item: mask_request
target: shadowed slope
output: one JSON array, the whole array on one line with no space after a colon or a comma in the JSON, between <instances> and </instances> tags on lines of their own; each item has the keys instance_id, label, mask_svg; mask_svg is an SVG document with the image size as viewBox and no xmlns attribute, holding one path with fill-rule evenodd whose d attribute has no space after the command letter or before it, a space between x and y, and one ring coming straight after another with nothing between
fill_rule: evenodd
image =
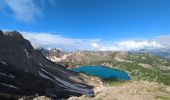
<instances>
[{"instance_id":1,"label":"shadowed slope","mask_svg":"<svg viewBox=\"0 0 170 100\"><path fill-rule=\"evenodd\" d=\"M84 83L80 76L73 72L64 68L60 65L57 65L48 60L38 51L34 50L29 41L23 38L23 36L19 33L15 31L11 32L4 32L0 31L0 87L0 91L1 93L5 93L19 95L33 95L37 94L44 95L55 98L66 97L70 96L71 95L76 95L78 96L83 94L91 96L94 94L93 91L93 87L89 86L85 84Z\"/></svg>"}]
</instances>

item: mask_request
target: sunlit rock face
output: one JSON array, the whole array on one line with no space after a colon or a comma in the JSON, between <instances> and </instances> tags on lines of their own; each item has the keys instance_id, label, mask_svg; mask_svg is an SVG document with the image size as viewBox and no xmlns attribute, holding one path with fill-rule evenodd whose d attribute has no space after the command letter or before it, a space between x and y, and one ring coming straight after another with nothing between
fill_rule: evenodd
<instances>
[{"instance_id":1,"label":"sunlit rock face","mask_svg":"<svg viewBox=\"0 0 170 100\"><path fill-rule=\"evenodd\" d=\"M38 49L45 57L55 63L66 62L88 62L92 61L97 58L100 59L106 59L110 57L110 55L114 52L110 51L93 51L81 50L80 52L80 50L72 52L67 52L62 50L56 49L52 49L48 50L41 48L39 49Z\"/></svg>"},{"instance_id":2,"label":"sunlit rock face","mask_svg":"<svg viewBox=\"0 0 170 100\"><path fill-rule=\"evenodd\" d=\"M37 94L40 95L44 95L53 98L66 98L73 95L77 96L84 95L92 96L94 94L92 86L86 85L86 84L81 77L76 73L66 69L62 66L58 64L55 64L45 58L41 53L41 52L34 50L34 49L28 40L24 39L22 35L19 33L15 31L11 32L4 32L0 31L0 93L3 93L22 96L23 95L33 95Z\"/></svg>"}]
</instances>

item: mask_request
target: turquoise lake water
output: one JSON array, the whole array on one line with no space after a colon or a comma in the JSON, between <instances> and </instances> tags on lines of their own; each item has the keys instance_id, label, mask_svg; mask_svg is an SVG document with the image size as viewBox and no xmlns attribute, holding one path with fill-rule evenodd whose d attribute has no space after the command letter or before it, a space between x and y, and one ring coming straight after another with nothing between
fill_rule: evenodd
<instances>
[{"instance_id":1,"label":"turquoise lake water","mask_svg":"<svg viewBox=\"0 0 170 100\"><path fill-rule=\"evenodd\" d=\"M116 69L109 68L104 66L82 66L80 67L71 69L76 72L80 72L85 73L85 74L99 77L103 79L109 79L124 80L130 80L131 78L128 74L127 72L118 70Z\"/></svg>"}]
</instances>

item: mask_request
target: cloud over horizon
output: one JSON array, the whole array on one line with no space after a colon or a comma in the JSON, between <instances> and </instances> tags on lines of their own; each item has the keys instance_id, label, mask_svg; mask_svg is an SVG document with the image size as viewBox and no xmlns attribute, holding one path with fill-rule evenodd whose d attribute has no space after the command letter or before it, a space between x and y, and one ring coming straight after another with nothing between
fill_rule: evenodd
<instances>
[{"instance_id":1,"label":"cloud over horizon","mask_svg":"<svg viewBox=\"0 0 170 100\"><path fill-rule=\"evenodd\" d=\"M167 43L166 45L162 43L161 43L160 39L167 38L163 36L159 36L159 39L157 38L151 40L143 39L139 40L141 39L136 40L132 39L126 40L116 41L108 42L103 40L97 39L80 39L68 38L63 36L50 33L46 33L42 32L38 33L34 32L21 32L25 38L29 40L35 48L40 47L42 47L48 49L53 48L57 48L59 49L72 51L77 50L85 50L102 51L108 51L113 50L111 51L128 50L134 50L147 49L151 49L166 48L167 47ZM170 42L169 38L167 41L169 41Z\"/></svg>"},{"instance_id":2,"label":"cloud over horizon","mask_svg":"<svg viewBox=\"0 0 170 100\"><path fill-rule=\"evenodd\" d=\"M86 39L88 40L82 39L75 39L64 37L63 36L50 33L46 33L42 32L41 33L31 32L21 32L24 37L30 41L35 48L42 47L48 49L52 48L56 48L66 50L71 50L69 51L76 50L95 50L95 48L92 48L91 43L97 42L100 40L96 39Z\"/></svg>"}]
</instances>

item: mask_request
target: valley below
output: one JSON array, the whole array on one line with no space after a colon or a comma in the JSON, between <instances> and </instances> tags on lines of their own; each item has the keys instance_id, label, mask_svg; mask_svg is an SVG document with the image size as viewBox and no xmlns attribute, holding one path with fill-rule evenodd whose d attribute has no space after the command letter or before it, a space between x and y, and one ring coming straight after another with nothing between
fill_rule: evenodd
<instances>
[{"instance_id":1,"label":"valley below","mask_svg":"<svg viewBox=\"0 0 170 100\"><path fill-rule=\"evenodd\" d=\"M77 97L72 97L68 99L71 100L170 100L170 95L169 97L170 91L169 92L170 84L170 60L161 56L157 55L155 55L150 51L135 52L121 51L114 52L110 51L95 51L97 52L91 51L83 51L67 52L55 49L53 49L48 52L46 52L46 58L56 63L59 63L63 65L67 68L70 69L74 68L78 68L82 66L98 66L100 65L109 67L117 70L121 70L126 72L130 75L132 79L128 81L110 80L105 80L99 79L101 84L99 88L96 88L97 92L94 97L90 98L84 95L85 96ZM92 81L93 80L94 80L93 76L90 76Z\"/></svg>"}]
</instances>

